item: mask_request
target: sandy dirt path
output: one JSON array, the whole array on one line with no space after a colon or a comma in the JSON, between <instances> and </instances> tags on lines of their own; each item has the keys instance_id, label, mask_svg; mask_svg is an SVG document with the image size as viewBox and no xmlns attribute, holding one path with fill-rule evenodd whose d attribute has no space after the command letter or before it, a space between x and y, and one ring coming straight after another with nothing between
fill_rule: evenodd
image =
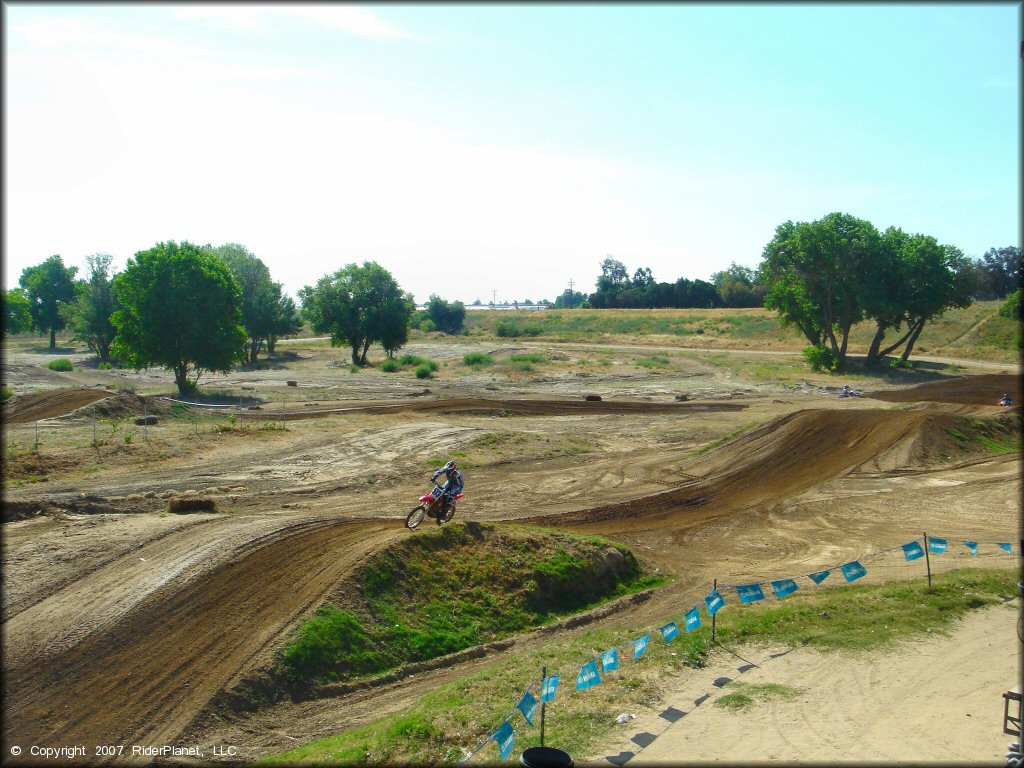
<instances>
[{"instance_id":1,"label":"sandy dirt path","mask_svg":"<svg viewBox=\"0 0 1024 768\"><path fill-rule=\"evenodd\" d=\"M618 735L581 763L633 766L721 762L897 763L907 761L999 765L1013 736L1002 734L1003 692L1021 679L1020 648L1015 631L1020 599L972 613L947 636L934 635L922 640L905 641L890 650L852 654L824 654L813 650L780 648L738 648L735 655L719 649L704 670L688 670L667 683L669 691L657 705L636 713L638 718L616 726ZM752 685L779 684L800 690L792 700L756 700L751 708L739 711L715 705L716 699L741 689L727 681Z\"/></svg>"},{"instance_id":2,"label":"sandy dirt path","mask_svg":"<svg viewBox=\"0 0 1024 768\"><path fill-rule=\"evenodd\" d=\"M109 630L92 635L40 665L23 661L5 670L4 724L7 734L16 734L21 744L131 744L153 746L170 743L205 703L257 654L275 640L296 615L308 612L317 599L361 558L398 532L393 525L376 523L311 522L274 537L209 574L183 585L170 583Z\"/></svg>"}]
</instances>

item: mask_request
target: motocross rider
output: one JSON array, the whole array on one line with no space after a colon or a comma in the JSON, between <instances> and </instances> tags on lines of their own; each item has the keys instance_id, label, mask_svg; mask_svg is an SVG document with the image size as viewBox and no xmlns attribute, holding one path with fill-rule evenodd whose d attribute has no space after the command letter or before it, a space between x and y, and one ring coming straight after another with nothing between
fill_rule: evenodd
<instances>
[{"instance_id":1,"label":"motocross rider","mask_svg":"<svg viewBox=\"0 0 1024 768\"><path fill-rule=\"evenodd\" d=\"M437 478L444 473L446 477L446 483L441 487L442 492L443 508L445 512L454 500L456 495L462 491L464 487L464 481L461 472L459 472L454 461L448 461L444 466L434 472L431 477L431 480L436 482Z\"/></svg>"}]
</instances>

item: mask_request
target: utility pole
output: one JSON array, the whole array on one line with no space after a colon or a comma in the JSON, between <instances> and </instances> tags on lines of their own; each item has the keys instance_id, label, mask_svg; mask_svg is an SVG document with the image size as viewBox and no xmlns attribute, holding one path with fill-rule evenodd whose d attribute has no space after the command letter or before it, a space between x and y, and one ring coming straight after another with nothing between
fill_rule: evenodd
<instances>
[{"instance_id":1,"label":"utility pole","mask_svg":"<svg viewBox=\"0 0 1024 768\"><path fill-rule=\"evenodd\" d=\"M572 308L574 282L571 277L569 281L568 302L568 308Z\"/></svg>"},{"instance_id":2,"label":"utility pole","mask_svg":"<svg viewBox=\"0 0 1024 768\"><path fill-rule=\"evenodd\" d=\"M492 290L492 304L491 302L492 307L496 307L496 290Z\"/></svg>"}]
</instances>

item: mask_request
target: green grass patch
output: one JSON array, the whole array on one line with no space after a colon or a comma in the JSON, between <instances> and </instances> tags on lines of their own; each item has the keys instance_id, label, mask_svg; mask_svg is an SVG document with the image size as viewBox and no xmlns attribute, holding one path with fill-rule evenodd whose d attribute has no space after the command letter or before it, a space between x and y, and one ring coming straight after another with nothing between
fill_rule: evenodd
<instances>
[{"instance_id":1,"label":"green grass patch","mask_svg":"<svg viewBox=\"0 0 1024 768\"><path fill-rule=\"evenodd\" d=\"M514 363L526 363L539 364L547 362L548 359L545 355L537 353L515 353L510 356L510 361Z\"/></svg>"},{"instance_id":2,"label":"green grass patch","mask_svg":"<svg viewBox=\"0 0 1024 768\"><path fill-rule=\"evenodd\" d=\"M47 363L46 367L51 370L63 372L72 371L74 367L71 361L66 358L58 358Z\"/></svg>"},{"instance_id":3,"label":"green grass patch","mask_svg":"<svg viewBox=\"0 0 1024 768\"><path fill-rule=\"evenodd\" d=\"M784 700L796 698L803 693L803 689L774 683L760 684L749 684L739 681L734 681L727 684L727 688L732 692L720 697L715 701L715 705L723 708L739 711L749 709L759 702L775 700Z\"/></svg>"},{"instance_id":4,"label":"green grass patch","mask_svg":"<svg viewBox=\"0 0 1024 768\"><path fill-rule=\"evenodd\" d=\"M487 366L494 365L495 361L489 354L477 352L465 354L463 360L464 365L477 369Z\"/></svg>"},{"instance_id":5,"label":"green grass patch","mask_svg":"<svg viewBox=\"0 0 1024 768\"><path fill-rule=\"evenodd\" d=\"M657 356L647 357L634 360L634 364L637 366L650 369L667 367L670 363L668 358Z\"/></svg>"},{"instance_id":6,"label":"green grass patch","mask_svg":"<svg viewBox=\"0 0 1024 768\"><path fill-rule=\"evenodd\" d=\"M460 679L444 684L388 717L265 759L264 765L296 761L361 762L366 764L457 763L490 736L516 703L519 692L547 666L549 674L561 674L562 680L556 700L547 706L546 741L579 756L593 753L613 732L615 715L637 706L664 706L661 697L671 682L671 674L700 664L710 648L710 628L704 626L665 645L651 627L617 627L593 630L540 645L533 644ZM744 641L812 646L827 652L852 652L878 648L906 639L946 630L974 609L999 603L1017 593L1018 570L966 569L939 575L930 590L924 579L890 585L847 586L798 593L784 600L741 606L733 600L717 616L718 638L728 649L737 650ZM583 693L572 693L571 682L580 665L603 651L650 631L654 632L647 654L637 663L622 659L620 670L608 674L599 685ZM792 693L783 688L746 686L736 690L754 700ZM539 744L539 731L517 726L515 752ZM499 758L494 745L487 745L476 760L496 762ZM858 663L854 654L845 663Z\"/></svg>"},{"instance_id":7,"label":"green grass patch","mask_svg":"<svg viewBox=\"0 0 1024 768\"><path fill-rule=\"evenodd\" d=\"M965 417L955 417L953 426L943 427L944 431L956 441L957 447L966 451L980 450L996 454L1012 453L1021 449L1020 421L1014 414L990 419L981 419Z\"/></svg>"},{"instance_id":8,"label":"green grass patch","mask_svg":"<svg viewBox=\"0 0 1024 768\"><path fill-rule=\"evenodd\" d=\"M0 385L0 402L5 401L14 395L14 391L10 386L4 385Z\"/></svg>"},{"instance_id":9,"label":"green grass patch","mask_svg":"<svg viewBox=\"0 0 1024 768\"><path fill-rule=\"evenodd\" d=\"M341 604L325 604L312 619L303 623L280 654L281 663L293 679L306 682L345 680L389 669L404 663L430 659L545 624L563 613L582 610L612 598L657 584L663 581L645 575L630 550L598 537L581 537L535 529L455 522L440 528L427 528L369 559L340 594L358 597Z\"/></svg>"}]
</instances>

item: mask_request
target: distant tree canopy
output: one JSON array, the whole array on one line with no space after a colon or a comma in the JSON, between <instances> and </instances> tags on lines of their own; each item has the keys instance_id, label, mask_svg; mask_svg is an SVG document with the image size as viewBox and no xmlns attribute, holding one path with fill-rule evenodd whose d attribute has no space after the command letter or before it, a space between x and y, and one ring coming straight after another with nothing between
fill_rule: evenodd
<instances>
[{"instance_id":1,"label":"distant tree canopy","mask_svg":"<svg viewBox=\"0 0 1024 768\"><path fill-rule=\"evenodd\" d=\"M450 303L436 295L431 295L427 304L426 311L436 330L451 335L461 334L463 330L466 310L462 302L457 301Z\"/></svg>"},{"instance_id":2,"label":"distant tree canopy","mask_svg":"<svg viewBox=\"0 0 1024 768\"><path fill-rule=\"evenodd\" d=\"M61 313L68 327L74 334L76 340L81 341L104 362L110 361L110 350L117 331L111 320L113 314L119 307L113 284L114 275L112 269L113 256L106 254L95 254L86 257L89 273L88 278L77 282L74 300L62 307Z\"/></svg>"},{"instance_id":3,"label":"distant tree canopy","mask_svg":"<svg viewBox=\"0 0 1024 768\"><path fill-rule=\"evenodd\" d=\"M570 292L568 288L566 291L556 297L554 304L555 308L580 308L588 298L587 294L577 291Z\"/></svg>"},{"instance_id":4,"label":"distant tree canopy","mask_svg":"<svg viewBox=\"0 0 1024 768\"><path fill-rule=\"evenodd\" d=\"M759 307L763 305L765 287L757 281L757 276L754 270L737 264L733 261L728 269L713 273L711 277L712 282L722 299L724 306L732 308L742 308Z\"/></svg>"},{"instance_id":5,"label":"distant tree canopy","mask_svg":"<svg viewBox=\"0 0 1024 768\"><path fill-rule=\"evenodd\" d=\"M589 306L596 308L684 308L694 307L709 308L723 306L722 299L714 286L702 280L679 279L674 283L656 282L649 268L638 268L630 280L625 265L609 256L601 264L602 273L597 279L597 291L588 297Z\"/></svg>"},{"instance_id":6,"label":"distant tree canopy","mask_svg":"<svg viewBox=\"0 0 1024 768\"><path fill-rule=\"evenodd\" d=\"M349 345L353 364L365 365L367 352L372 343L380 343L390 357L407 342L409 322L415 309L415 303L411 294L403 293L391 274L376 262L364 262L361 267L352 262L335 273L321 278L315 286L305 286L299 293L305 315L315 333L330 333L332 346Z\"/></svg>"},{"instance_id":7,"label":"distant tree canopy","mask_svg":"<svg viewBox=\"0 0 1024 768\"><path fill-rule=\"evenodd\" d=\"M30 330L32 326L32 319L30 309L30 301L22 288L14 288L3 292L3 331L4 335L21 333Z\"/></svg>"},{"instance_id":8,"label":"distant tree canopy","mask_svg":"<svg viewBox=\"0 0 1024 768\"><path fill-rule=\"evenodd\" d=\"M64 328L67 323L60 312L64 306L74 300L75 294L74 278L78 267L64 267L62 258L55 254L39 265L24 269L19 281L29 302L29 306L33 327L41 333L50 332L50 349L55 349L56 345L55 340L56 332Z\"/></svg>"},{"instance_id":9,"label":"distant tree canopy","mask_svg":"<svg viewBox=\"0 0 1024 768\"><path fill-rule=\"evenodd\" d=\"M240 244L230 243L214 248L210 246L205 247L225 262L241 289L241 302L242 322L248 337L243 356L243 363L254 364L264 345L271 354L278 337L296 332L302 325L292 299L283 293L282 284L272 281L269 270L263 262Z\"/></svg>"},{"instance_id":10,"label":"distant tree canopy","mask_svg":"<svg viewBox=\"0 0 1024 768\"><path fill-rule=\"evenodd\" d=\"M1000 248L991 248L979 259L974 262L974 269L976 277L976 297L983 300L1002 299L1021 288L1024 275L1024 260L1021 249L1015 246L1008 246Z\"/></svg>"},{"instance_id":11,"label":"distant tree canopy","mask_svg":"<svg viewBox=\"0 0 1024 768\"><path fill-rule=\"evenodd\" d=\"M766 288L764 307L778 311L782 324L796 327L813 347L827 348L839 366L846 360L850 327L865 319L875 319L877 329L868 356L868 363L875 363L905 344L901 359L906 360L927 320L942 314L946 308L969 305L973 284L971 264L957 248L938 244L935 239L924 235L908 235L893 227L881 235L871 223L843 213L832 213L814 222L786 222L777 227L774 239L766 245L758 273ZM904 326L907 330L894 344L881 348L886 332L899 332Z\"/></svg>"},{"instance_id":12,"label":"distant tree canopy","mask_svg":"<svg viewBox=\"0 0 1024 768\"><path fill-rule=\"evenodd\" d=\"M135 254L127 263L125 271L114 278L114 290L121 307L112 315L117 334L112 349L121 364L139 369L156 365L172 369L179 393L186 394L194 389L202 372L206 370L226 372L243 356L247 333L242 325L241 290L224 261L205 248L186 242L177 243L169 241ZM194 380L187 377L190 369L196 371Z\"/></svg>"}]
</instances>

